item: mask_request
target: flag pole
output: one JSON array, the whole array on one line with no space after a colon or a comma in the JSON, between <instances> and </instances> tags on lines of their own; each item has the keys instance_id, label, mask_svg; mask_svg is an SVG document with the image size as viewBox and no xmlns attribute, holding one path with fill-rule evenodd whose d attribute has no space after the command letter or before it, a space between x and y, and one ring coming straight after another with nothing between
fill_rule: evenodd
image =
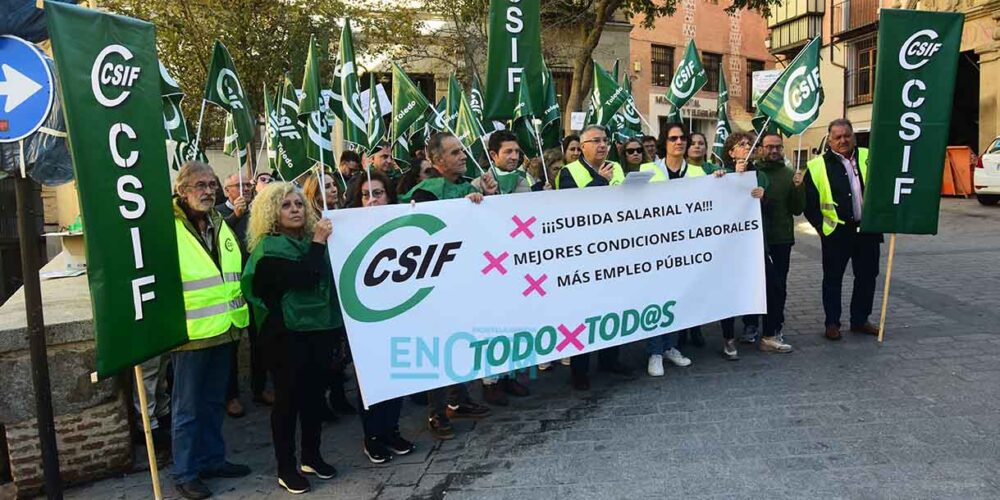
<instances>
[{"instance_id":1,"label":"flag pole","mask_svg":"<svg viewBox=\"0 0 1000 500\"><path fill-rule=\"evenodd\" d=\"M800 159L801 155L800 155L802 140L802 132L798 136L798 144L795 152L796 158L796 172L800 172Z\"/></svg>"},{"instance_id":2,"label":"flag pole","mask_svg":"<svg viewBox=\"0 0 1000 500\"><path fill-rule=\"evenodd\" d=\"M434 112L437 118L441 120L448 132L457 138L457 134L450 125L438 111L435 107L428 103L428 108ZM469 148L460 140L463 148L468 156L473 162L483 175L487 172L482 168ZM491 168L492 168L494 177L498 184L498 191L499 189L499 179L495 171L495 166L493 166L491 161Z\"/></svg>"},{"instance_id":3,"label":"flag pole","mask_svg":"<svg viewBox=\"0 0 1000 500\"><path fill-rule=\"evenodd\" d=\"M540 157L543 169L542 170L546 186L549 185L549 179L548 175L547 168L544 157L544 151L538 129L538 122L532 119L533 130L534 130L539 152L539 157Z\"/></svg>"},{"instance_id":4,"label":"flag pole","mask_svg":"<svg viewBox=\"0 0 1000 500\"><path fill-rule=\"evenodd\" d=\"M197 158L197 153L201 151L200 148L200 135L207 101L204 98L202 101L198 122L194 144L194 157L193 159Z\"/></svg>"},{"instance_id":5,"label":"flag pole","mask_svg":"<svg viewBox=\"0 0 1000 500\"><path fill-rule=\"evenodd\" d=\"M761 132L757 133L754 141L750 148L746 157L743 161L749 161L750 157L752 156L753 152L765 131L771 120L769 115L767 119L761 128Z\"/></svg>"},{"instance_id":6,"label":"flag pole","mask_svg":"<svg viewBox=\"0 0 1000 500\"><path fill-rule=\"evenodd\" d=\"M896 233L892 233L890 236L889 251L885 281L884 286L877 342L881 345L884 339L884 332L889 294L892 271L894 258L896 238Z\"/></svg>"},{"instance_id":7,"label":"flag pole","mask_svg":"<svg viewBox=\"0 0 1000 500\"><path fill-rule=\"evenodd\" d=\"M261 153L265 150L266 141L262 139L261 145L256 156L256 162L254 163L254 167L251 173L251 179L255 177L258 171L258 168L260 164L260 158Z\"/></svg>"},{"instance_id":8,"label":"flag pole","mask_svg":"<svg viewBox=\"0 0 1000 500\"><path fill-rule=\"evenodd\" d=\"M323 205L324 212L329 210L327 203L325 189L325 165L323 156L324 150L322 143L317 144L319 151L319 183ZM319 111L313 111L311 118L319 130L320 118Z\"/></svg>"},{"instance_id":9,"label":"flag pole","mask_svg":"<svg viewBox=\"0 0 1000 500\"><path fill-rule=\"evenodd\" d=\"M153 489L154 497L157 500L162 500L162 496L155 453L154 443L150 426L150 418L148 413L147 400L143 377L143 371L140 365L134 365L134 373L139 400L140 412L142 421L148 461Z\"/></svg>"}]
</instances>

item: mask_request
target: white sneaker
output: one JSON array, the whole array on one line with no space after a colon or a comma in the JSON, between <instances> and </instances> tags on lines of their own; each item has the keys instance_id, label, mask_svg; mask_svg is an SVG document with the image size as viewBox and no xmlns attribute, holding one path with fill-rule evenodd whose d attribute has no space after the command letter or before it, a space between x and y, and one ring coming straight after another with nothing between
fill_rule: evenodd
<instances>
[{"instance_id":1,"label":"white sneaker","mask_svg":"<svg viewBox=\"0 0 1000 500\"><path fill-rule=\"evenodd\" d=\"M552 363L547 362L545 363L540 363L538 366L538 370L541 371L546 371L550 369L552 365Z\"/></svg>"},{"instance_id":2,"label":"white sneaker","mask_svg":"<svg viewBox=\"0 0 1000 500\"><path fill-rule=\"evenodd\" d=\"M571 365L571 361L569 357L565 358L560 359L560 363L564 366L569 366Z\"/></svg>"},{"instance_id":3,"label":"white sneaker","mask_svg":"<svg viewBox=\"0 0 1000 500\"><path fill-rule=\"evenodd\" d=\"M691 365L691 360L683 355L680 351L675 348L672 348L664 353L664 356L676 366L681 367L685 367Z\"/></svg>"},{"instance_id":4,"label":"white sneaker","mask_svg":"<svg viewBox=\"0 0 1000 500\"><path fill-rule=\"evenodd\" d=\"M664 375L664 371L662 359L663 357L660 355L651 355L649 358L647 370L648 375L654 377L660 377Z\"/></svg>"}]
</instances>

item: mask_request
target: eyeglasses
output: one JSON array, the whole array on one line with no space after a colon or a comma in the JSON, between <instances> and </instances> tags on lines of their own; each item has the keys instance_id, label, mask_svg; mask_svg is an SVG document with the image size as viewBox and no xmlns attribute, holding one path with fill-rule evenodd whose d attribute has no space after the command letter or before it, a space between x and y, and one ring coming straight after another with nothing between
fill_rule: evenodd
<instances>
[{"instance_id":1,"label":"eyeglasses","mask_svg":"<svg viewBox=\"0 0 1000 500\"><path fill-rule=\"evenodd\" d=\"M362 199L375 198L379 198L383 197L387 192L383 189L375 189L370 191L370 192L366 190L362 192Z\"/></svg>"},{"instance_id":2,"label":"eyeglasses","mask_svg":"<svg viewBox=\"0 0 1000 500\"><path fill-rule=\"evenodd\" d=\"M212 181L208 182L198 182L193 185L189 185L188 188L197 191L215 191L219 188L219 184L217 182Z\"/></svg>"},{"instance_id":3,"label":"eyeglasses","mask_svg":"<svg viewBox=\"0 0 1000 500\"><path fill-rule=\"evenodd\" d=\"M602 137L598 138L594 138L583 141L581 142L586 143L607 144L608 140L606 137Z\"/></svg>"},{"instance_id":4,"label":"eyeglasses","mask_svg":"<svg viewBox=\"0 0 1000 500\"><path fill-rule=\"evenodd\" d=\"M668 136L667 139L668 142L685 142L686 138L683 136Z\"/></svg>"},{"instance_id":5,"label":"eyeglasses","mask_svg":"<svg viewBox=\"0 0 1000 500\"><path fill-rule=\"evenodd\" d=\"M626 148L625 150L626 154L638 154L643 152L643 148L639 147L641 148Z\"/></svg>"}]
</instances>

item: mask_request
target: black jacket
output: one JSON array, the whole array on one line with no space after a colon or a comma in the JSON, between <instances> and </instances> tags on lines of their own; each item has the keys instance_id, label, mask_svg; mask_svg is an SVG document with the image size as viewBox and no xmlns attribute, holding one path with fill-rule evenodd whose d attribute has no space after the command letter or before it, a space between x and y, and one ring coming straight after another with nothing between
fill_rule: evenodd
<instances>
[{"instance_id":1,"label":"black jacket","mask_svg":"<svg viewBox=\"0 0 1000 500\"><path fill-rule=\"evenodd\" d=\"M844 166L839 156L828 149L822 157L824 161L833 198L836 204L837 217L844 222L856 222L854 218L851 186ZM819 194L808 170L805 175L806 203L804 213L806 218L810 222L820 235L822 235L822 217L819 204ZM862 194L865 190L864 180L859 171L858 177L861 184ZM857 158L857 148L854 153ZM842 230L839 225L837 231Z\"/></svg>"}]
</instances>

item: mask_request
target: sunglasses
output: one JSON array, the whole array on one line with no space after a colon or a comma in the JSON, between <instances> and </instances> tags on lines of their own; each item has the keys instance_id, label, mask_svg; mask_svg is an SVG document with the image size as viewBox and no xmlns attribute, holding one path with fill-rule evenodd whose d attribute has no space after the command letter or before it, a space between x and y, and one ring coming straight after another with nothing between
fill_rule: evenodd
<instances>
[{"instance_id":1,"label":"sunglasses","mask_svg":"<svg viewBox=\"0 0 1000 500\"><path fill-rule=\"evenodd\" d=\"M687 139L683 136L668 136L667 139L668 142L683 142Z\"/></svg>"},{"instance_id":2,"label":"sunglasses","mask_svg":"<svg viewBox=\"0 0 1000 500\"><path fill-rule=\"evenodd\" d=\"M638 154L643 152L643 148L639 147L641 148L626 148L625 151L628 154Z\"/></svg>"}]
</instances>

